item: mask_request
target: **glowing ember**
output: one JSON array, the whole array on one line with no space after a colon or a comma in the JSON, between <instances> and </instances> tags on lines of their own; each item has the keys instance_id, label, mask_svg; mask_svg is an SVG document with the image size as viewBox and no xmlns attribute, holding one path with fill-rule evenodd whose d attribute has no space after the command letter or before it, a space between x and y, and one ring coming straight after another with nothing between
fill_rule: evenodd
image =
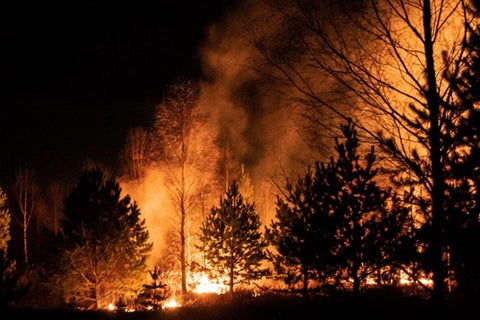
<instances>
[{"instance_id":1,"label":"glowing ember","mask_svg":"<svg viewBox=\"0 0 480 320\"><path fill-rule=\"evenodd\" d=\"M193 290L195 292L200 294L203 293L211 293L222 294L226 292L226 287L223 285L217 282L211 281L207 275L202 275L199 280L198 283Z\"/></svg>"},{"instance_id":2,"label":"glowing ember","mask_svg":"<svg viewBox=\"0 0 480 320\"><path fill-rule=\"evenodd\" d=\"M400 277L400 284L403 285L412 285L414 282L414 280L406 273L402 271L401 270ZM425 277L422 277L417 280L425 286L430 287L434 286L433 285L433 280Z\"/></svg>"},{"instance_id":3,"label":"glowing ember","mask_svg":"<svg viewBox=\"0 0 480 320\"><path fill-rule=\"evenodd\" d=\"M163 308L174 308L182 306L173 298L171 298L171 299L164 303Z\"/></svg>"},{"instance_id":4,"label":"glowing ember","mask_svg":"<svg viewBox=\"0 0 480 320\"><path fill-rule=\"evenodd\" d=\"M110 303L107 308L108 308L109 311L114 311L115 310L115 306L114 305Z\"/></svg>"}]
</instances>

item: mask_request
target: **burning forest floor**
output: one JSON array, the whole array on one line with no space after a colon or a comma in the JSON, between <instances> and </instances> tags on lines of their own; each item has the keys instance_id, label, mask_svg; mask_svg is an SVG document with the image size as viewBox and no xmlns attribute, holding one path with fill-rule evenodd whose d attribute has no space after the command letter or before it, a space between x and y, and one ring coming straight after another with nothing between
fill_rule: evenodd
<instances>
[{"instance_id":1,"label":"burning forest floor","mask_svg":"<svg viewBox=\"0 0 480 320\"><path fill-rule=\"evenodd\" d=\"M10 319L47 319L55 320L59 319L78 320L225 320L243 320L256 319L260 320L315 319L329 318L344 319L419 319L450 318L463 319L479 313L473 309L454 306L433 307L428 301L416 299L406 300L393 300L380 297L374 298L369 297L354 300L348 299L341 301L273 301L257 303L253 302L239 302L216 305L188 306L152 311L125 312L117 311L90 311L30 309L12 308L2 309L1 318L5 320Z\"/></svg>"}]
</instances>

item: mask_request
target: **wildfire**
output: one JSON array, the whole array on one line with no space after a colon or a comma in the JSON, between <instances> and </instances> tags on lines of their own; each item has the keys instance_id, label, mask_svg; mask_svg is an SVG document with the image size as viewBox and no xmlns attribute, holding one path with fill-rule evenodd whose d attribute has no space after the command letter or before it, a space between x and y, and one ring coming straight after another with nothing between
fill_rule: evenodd
<instances>
[{"instance_id":1,"label":"wildfire","mask_svg":"<svg viewBox=\"0 0 480 320\"><path fill-rule=\"evenodd\" d=\"M410 285L414 283L415 281L406 273L402 271L401 270L400 284L403 285ZM419 282L428 287L432 287L433 285L433 280L429 278L425 277L422 277L418 279Z\"/></svg>"},{"instance_id":2,"label":"wildfire","mask_svg":"<svg viewBox=\"0 0 480 320\"><path fill-rule=\"evenodd\" d=\"M199 294L206 293L211 293L222 294L226 292L226 286L221 284L218 280L214 281L210 280L208 276L204 274L203 274L197 282L196 286L193 290L194 292Z\"/></svg>"},{"instance_id":3,"label":"wildfire","mask_svg":"<svg viewBox=\"0 0 480 320\"><path fill-rule=\"evenodd\" d=\"M171 298L171 299L167 301L163 304L163 308L165 309L166 308L176 308L182 306L173 298Z\"/></svg>"}]
</instances>

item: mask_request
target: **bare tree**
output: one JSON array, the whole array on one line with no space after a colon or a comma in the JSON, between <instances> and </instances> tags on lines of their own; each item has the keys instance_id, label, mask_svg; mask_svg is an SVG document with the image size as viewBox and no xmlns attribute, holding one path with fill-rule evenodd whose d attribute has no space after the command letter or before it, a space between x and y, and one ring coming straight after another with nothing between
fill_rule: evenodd
<instances>
[{"instance_id":1,"label":"bare tree","mask_svg":"<svg viewBox=\"0 0 480 320\"><path fill-rule=\"evenodd\" d=\"M34 172L30 169L26 167L22 167L16 172L14 187L18 206L20 213L19 215L14 215L16 222L19 224L23 231L23 238L24 260L25 266L28 266L29 259L28 250L28 227L35 212L35 208L39 190L35 179Z\"/></svg>"},{"instance_id":2,"label":"bare tree","mask_svg":"<svg viewBox=\"0 0 480 320\"><path fill-rule=\"evenodd\" d=\"M192 225L192 217L195 212L195 207L205 196L201 189L207 190L203 187L210 182L208 177L213 171L213 165L216 161L216 152L213 146L213 137L205 127L205 122L197 107L197 101L199 90L198 86L193 81L186 79L180 79L172 84L168 89L162 102L157 108L155 124L155 130L157 134L157 145L160 152L160 163L167 172L168 181L173 201L179 217L178 231L180 248L179 258L181 267L181 286L183 294L187 293L187 276Z\"/></svg>"},{"instance_id":3,"label":"bare tree","mask_svg":"<svg viewBox=\"0 0 480 320\"><path fill-rule=\"evenodd\" d=\"M333 1L273 0L266 2L282 23L276 24L284 26L279 43L272 46L263 39L257 42L257 47L269 64L273 66L278 75L296 89L306 107L305 115L320 124L327 113L345 119L353 116L356 125L365 136L376 141L385 152L384 156L403 172L397 175L400 180L416 186L428 205L423 207L425 225L430 228L430 237L427 242L434 283L432 293L432 302L443 303L445 296L446 265L445 220L444 203L446 162L452 147L443 139L450 135L460 111L449 107L456 98L453 88L445 79L445 73L459 75L463 68L462 62L466 52L463 41L468 37L467 23L471 23L466 0L424 0L420 1L400 0L372 0L360 2Z\"/></svg>"}]
</instances>

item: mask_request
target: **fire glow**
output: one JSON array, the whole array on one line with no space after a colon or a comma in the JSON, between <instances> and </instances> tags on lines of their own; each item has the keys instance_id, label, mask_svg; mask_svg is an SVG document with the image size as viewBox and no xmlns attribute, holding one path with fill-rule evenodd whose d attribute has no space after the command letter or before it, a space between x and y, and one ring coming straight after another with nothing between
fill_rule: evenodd
<instances>
[{"instance_id":1,"label":"fire glow","mask_svg":"<svg viewBox=\"0 0 480 320\"><path fill-rule=\"evenodd\" d=\"M172 298L170 299L163 304L163 309L173 308L177 308L181 306L174 298Z\"/></svg>"},{"instance_id":2,"label":"fire glow","mask_svg":"<svg viewBox=\"0 0 480 320\"><path fill-rule=\"evenodd\" d=\"M200 294L205 293L211 293L222 294L226 292L227 290L226 286L220 283L220 281L214 281L210 280L208 276L204 274L202 274L197 282L197 284L194 289L193 291L196 293Z\"/></svg>"}]
</instances>

